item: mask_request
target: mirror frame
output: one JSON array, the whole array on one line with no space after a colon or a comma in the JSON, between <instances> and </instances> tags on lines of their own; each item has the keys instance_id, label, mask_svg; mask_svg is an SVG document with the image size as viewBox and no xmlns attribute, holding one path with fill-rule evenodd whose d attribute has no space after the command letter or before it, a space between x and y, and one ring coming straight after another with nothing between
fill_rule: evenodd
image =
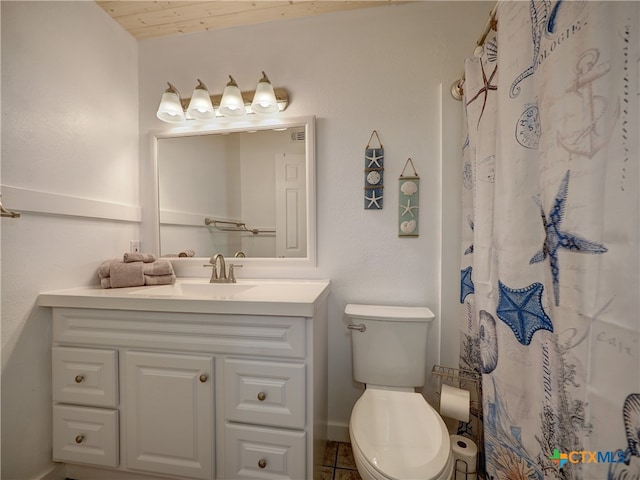
<instances>
[{"instance_id":1,"label":"mirror frame","mask_svg":"<svg viewBox=\"0 0 640 480\"><path fill-rule=\"evenodd\" d=\"M305 127L306 177L307 200L306 204L307 226L307 256L303 258L274 258L261 257L233 258L233 264L246 266L248 271L237 270L237 277L257 277L267 275L277 277L280 272L285 275L288 269L317 268L316 194L316 168L315 115L283 118L259 118L215 124L180 125L166 130L150 132L151 148L150 152L151 162L151 175L153 199L151 207L153 213L151 222L155 221L152 241L156 254L160 256L160 235L158 167L158 140L166 138L184 137L211 134L220 134L284 128ZM178 277L202 277L210 275L210 271L204 269L202 265L209 262L210 257L191 257L187 258L170 258ZM210 252L212 256L217 252Z\"/></svg>"}]
</instances>

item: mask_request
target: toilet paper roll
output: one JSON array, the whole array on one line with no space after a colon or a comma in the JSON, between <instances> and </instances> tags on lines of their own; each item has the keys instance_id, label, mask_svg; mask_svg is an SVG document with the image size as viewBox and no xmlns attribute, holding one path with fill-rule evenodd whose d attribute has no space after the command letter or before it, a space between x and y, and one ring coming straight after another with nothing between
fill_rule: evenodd
<instances>
[{"instance_id":1,"label":"toilet paper roll","mask_svg":"<svg viewBox=\"0 0 640 480\"><path fill-rule=\"evenodd\" d=\"M476 480L476 466L478 449L476 443L467 437L456 435L451 435L450 437L452 450L454 461L454 473L451 479L458 480Z\"/></svg>"},{"instance_id":2,"label":"toilet paper roll","mask_svg":"<svg viewBox=\"0 0 640 480\"><path fill-rule=\"evenodd\" d=\"M457 388L444 384L443 384L441 389L440 402L440 412L442 416L459 420L465 422L469 422L470 402L470 392L467 390Z\"/></svg>"}]
</instances>

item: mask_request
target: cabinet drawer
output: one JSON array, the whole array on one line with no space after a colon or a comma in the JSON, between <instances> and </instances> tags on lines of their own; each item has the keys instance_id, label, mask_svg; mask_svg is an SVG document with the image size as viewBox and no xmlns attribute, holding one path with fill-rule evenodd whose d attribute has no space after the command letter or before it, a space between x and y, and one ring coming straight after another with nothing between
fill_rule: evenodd
<instances>
[{"instance_id":1,"label":"cabinet drawer","mask_svg":"<svg viewBox=\"0 0 640 480\"><path fill-rule=\"evenodd\" d=\"M232 421L271 426L303 429L305 425L305 364L231 359L226 359L224 364L225 400L225 419Z\"/></svg>"},{"instance_id":2,"label":"cabinet drawer","mask_svg":"<svg viewBox=\"0 0 640 480\"><path fill-rule=\"evenodd\" d=\"M56 402L115 408L118 403L117 374L117 352L114 350L67 347L53 347L52 355L53 400Z\"/></svg>"},{"instance_id":3,"label":"cabinet drawer","mask_svg":"<svg viewBox=\"0 0 640 480\"><path fill-rule=\"evenodd\" d=\"M53 460L58 461L84 463L112 467L117 467L119 462L118 453L118 411L102 409L61 405L54 405L53 410Z\"/></svg>"},{"instance_id":4,"label":"cabinet drawer","mask_svg":"<svg viewBox=\"0 0 640 480\"><path fill-rule=\"evenodd\" d=\"M245 425L227 424L225 428L225 442L227 450L225 454L225 479L241 479L298 480L306 478L305 466L306 462L305 433L301 432L270 429Z\"/></svg>"}]
</instances>

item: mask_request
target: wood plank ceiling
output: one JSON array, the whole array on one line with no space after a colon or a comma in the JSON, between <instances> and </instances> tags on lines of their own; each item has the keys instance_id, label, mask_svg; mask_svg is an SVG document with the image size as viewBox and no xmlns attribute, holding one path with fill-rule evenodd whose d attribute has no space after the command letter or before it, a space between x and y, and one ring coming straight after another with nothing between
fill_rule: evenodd
<instances>
[{"instance_id":1,"label":"wood plank ceiling","mask_svg":"<svg viewBox=\"0 0 640 480\"><path fill-rule=\"evenodd\" d=\"M95 2L100 6L127 31L137 39L174 35L242 25L246 25L354 9L386 5L393 3L406 3L405 1L383 0L365 1L361 0L351 1L328 0L322 1L269 1L265 0L241 1L129 1L125 0L105 1L99 0Z\"/></svg>"}]
</instances>

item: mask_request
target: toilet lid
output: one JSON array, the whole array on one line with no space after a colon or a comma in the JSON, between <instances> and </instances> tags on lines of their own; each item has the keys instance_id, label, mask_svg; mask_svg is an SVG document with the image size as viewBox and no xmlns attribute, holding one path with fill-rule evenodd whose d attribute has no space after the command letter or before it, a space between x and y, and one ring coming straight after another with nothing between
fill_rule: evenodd
<instances>
[{"instance_id":1,"label":"toilet lid","mask_svg":"<svg viewBox=\"0 0 640 480\"><path fill-rule=\"evenodd\" d=\"M345 308L345 313L347 317L354 319L375 319L383 321L420 322L424 322L433 320L434 316L433 312L427 307L384 306L376 305L369 305L347 304Z\"/></svg>"},{"instance_id":2,"label":"toilet lid","mask_svg":"<svg viewBox=\"0 0 640 480\"><path fill-rule=\"evenodd\" d=\"M446 467L450 454L450 438L444 422L438 414L419 393L372 389L368 388L356 403L352 411L350 423L351 440L356 444L368 462L384 476L391 479L426 479L437 478Z\"/></svg>"}]
</instances>

